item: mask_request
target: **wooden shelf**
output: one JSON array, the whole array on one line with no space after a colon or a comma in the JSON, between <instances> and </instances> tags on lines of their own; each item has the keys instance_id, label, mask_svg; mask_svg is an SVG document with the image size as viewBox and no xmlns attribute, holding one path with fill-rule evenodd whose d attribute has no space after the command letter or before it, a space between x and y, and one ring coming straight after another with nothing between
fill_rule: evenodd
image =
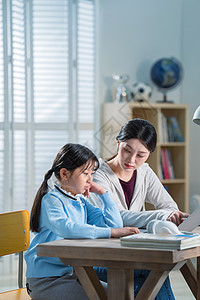
<instances>
[{"instance_id":1,"label":"wooden shelf","mask_svg":"<svg viewBox=\"0 0 200 300\"><path fill-rule=\"evenodd\" d=\"M186 146L185 142L167 142L165 143L157 143L157 146L164 147L185 147Z\"/></svg>"},{"instance_id":2,"label":"wooden shelf","mask_svg":"<svg viewBox=\"0 0 200 300\"><path fill-rule=\"evenodd\" d=\"M184 183L185 185L185 179L161 179L161 181L163 185L170 184Z\"/></svg>"}]
</instances>

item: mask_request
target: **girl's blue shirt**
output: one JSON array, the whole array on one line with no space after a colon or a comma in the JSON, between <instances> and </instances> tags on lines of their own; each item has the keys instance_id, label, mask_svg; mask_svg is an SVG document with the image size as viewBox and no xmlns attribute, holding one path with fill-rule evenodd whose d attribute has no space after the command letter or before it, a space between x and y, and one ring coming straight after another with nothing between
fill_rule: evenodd
<instances>
[{"instance_id":1,"label":"girl's blue shirt","mask_svg":"<svg viewBox=\"0 0 200 300\"><path fill-rule=\"evenodd\" d=\"M58 258L42 257L37 256L36 251L36 247L38 244L52 241L64 238L69 239L74 239L89 238L93 239L98 238L110 238L111 228L121 228L123 225L121 217L117 207L110 197L108 192L99 196L103 204L103 208L102 210L97 207L95 207L91 204L83 197L79 197L80 201L71 199L66 195L61 194L58 190L54 189L49 192L43 197L41 205L40 220L40 232L35 234L25 255L25 259L27 264L27 269L26 276L36 278L56 276L61 276L65 274L72 274L73 270L72 266L65 266Z\"/></svg>"}]
</instances>

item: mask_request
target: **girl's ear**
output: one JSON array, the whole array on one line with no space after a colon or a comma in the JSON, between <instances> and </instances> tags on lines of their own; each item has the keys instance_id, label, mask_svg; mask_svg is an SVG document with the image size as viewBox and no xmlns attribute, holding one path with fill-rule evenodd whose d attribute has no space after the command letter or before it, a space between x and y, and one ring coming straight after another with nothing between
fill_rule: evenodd
<instances>
[{"instance_id":1,"label":"girl's ear","mask_svg":"<svg viewBox=\"0 0 200 300\"><path fill-rule=\"evenodd\" d=\"M61 179L68 180L70 176L70 172L65 168L61 168L60 171L60 175Z\"/></svg>"}]
</instances>

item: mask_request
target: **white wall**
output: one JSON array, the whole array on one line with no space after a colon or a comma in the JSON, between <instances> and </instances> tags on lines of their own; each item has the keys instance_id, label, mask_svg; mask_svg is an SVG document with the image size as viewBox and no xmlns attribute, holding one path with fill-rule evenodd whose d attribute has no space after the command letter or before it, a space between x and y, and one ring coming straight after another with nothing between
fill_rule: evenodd
<instances>
[{"instance_id":1,"label":"white wall","mask_svg":"<svg viewBox=\"0 0 200 300\"><path fill-rule=\"evenodd\" d=\"M113 81L111 75L114 73L124 74L126 73L130 75L129 86L138 81L150 83L154 89L151 101L155 101L162 98L161 94L152 83L150 77L150 70L153 63L159 58L173 56L181 60L184 68L184 78L180 86L168 94L168 98L177 102L187 103L190 107L190 119L196 107L200 104L199 90L200 84L200 78L199 74L200 70L200 39L198 33L200 26L200 20L199 16L200 8L200 0L103 0L99 0L99 59L100 99L103 103L111 101L111 90L113 87ZM190 125L190 194L200 194L200 177L198 173L200 169L200 158L197 157L200 152L200 126L194 125L191 120Z\"/></svg>"},{"instance_id":2,"label":"white wall","mask_svg":"<svg viewBox=\"0 0 200 300\"><path fill-rule=\"evenodd\" d=\"M182 5L182 0L126 0L100 0L99 5L99 15L100 49L100 83L101 97L102 101L111 101L110 89L114 85L111 76L114 73L122 74L127 73L132 77L128 84L131 85L137 81L141 81L151 83L150 74L150 70L153 63L158 59L162 57L167 57L174 56L179 59L181 55L181 27ZM180 102L180 90L179 88L169 93L169 97L177 102ZM152 100L162 99L162 96L155 87Z\"/></svg>"},{"instance_id":3,"label":"white wall","mask_svg":"<svg viewBox=\"0 0 200 300\"><path fill-rule=\"evenodd\" d=\"M189 103L190 107L190 119L192 121L192 116L197 107L200 105L200 37L198 33L200 26L200 20L199 16L200 10L200 0L185 0L183 5L182 28L182 42L181 46L182 52L181 56L184 65L185 73L184 83L182 87L181 94L182 102ZM196 125L191 121L190 124L190 156L189 154L190 162L190 195L196 194L200 194L200 173L199 175L200 167L200 126Z\"/></svg>"}]
</instances>

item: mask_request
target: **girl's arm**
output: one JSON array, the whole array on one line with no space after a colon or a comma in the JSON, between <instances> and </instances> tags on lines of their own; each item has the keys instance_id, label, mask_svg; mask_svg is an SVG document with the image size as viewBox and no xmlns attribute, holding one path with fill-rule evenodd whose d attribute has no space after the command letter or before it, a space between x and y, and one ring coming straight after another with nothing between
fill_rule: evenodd
<instances>
[{"instance_id":1,"label":"girl's arm","mask_svg":"<svg viewBox=\"0 0 200 300\"><path fill-rule=\"evenodd\" d=\"M123 227L123 224L121 216L117 207L113 201L112 200L108 192L104 193L106 194L99 195L99 197L102 202L103 208L101 209L92 205L86 199L85 202L87 209L87 220L88 224L95 225L101 227L109 227L114 228Z\"/></svg>"},{"instance_id":2,"label":"girl's arm","mask_svg":"<svg viewBox=\"0 0 200 300\"><path fill-rule=\"evenodd\" d=\"M40 231L43 232L43 236L49 236L52 240L58 238L78 239L87 238L95 239L96 238L103 238L118 237L127 235L137 233L137 228L120 228L100 227L93 225L87 224L87 214L85 214L86 208L84 202L80 203L78 201L74 203L70 202L66 205L61 196L61 199L54 194L48 193L43 197L42 202L40 220ZM78 206L79 210L74 208Z\"/></svg>"},{"instance_id":3,"label":"girl's arm","mask_svg":"<svg viewBox=\"0 0 200 300\"><path fill-rule=\"evenodd\" d=\"M140 231L137 227L122 227L124 228L111 229L111 238L117 238L129 235L137 234L141 232Z\"/></svg>"},{"instance_id":4,"label":"girl's arm","mask_svg":"<svg viewBox=\"0 0 200 300\"><path fill-rule=\"evenodd\" d=\"M108 226L114 228L123 227L123 223L118 209L116 205L112 200L108 192L106 192L104 188L100 185L98 183L92 182L88 191L87 194L89 197L89 193L95 193L100 199L102 203L102 209L101 209L90 204L86 199L85 202L87 209L87 218L88 224L90 224L102 227L106 227Z\"/></svg>"},{"instance_id":5,"label":"girl's arm","mask_svg":"<svg viewBox=\"0 0 200 300\"><path fill-rule=\"evenodd\" d=\"M44 234L49 235L53 234L56 236L62 238L76 239L87 238L111 238L111 229L108 227L98 227L94 225L87 224L87 217L85 203L83 202L71 203L69 200L67 204L64 199L56 197L55 194L48 193L44 196L42 200L40 220L40 231L47 232Z\"/></svg>"}]
</instances>

